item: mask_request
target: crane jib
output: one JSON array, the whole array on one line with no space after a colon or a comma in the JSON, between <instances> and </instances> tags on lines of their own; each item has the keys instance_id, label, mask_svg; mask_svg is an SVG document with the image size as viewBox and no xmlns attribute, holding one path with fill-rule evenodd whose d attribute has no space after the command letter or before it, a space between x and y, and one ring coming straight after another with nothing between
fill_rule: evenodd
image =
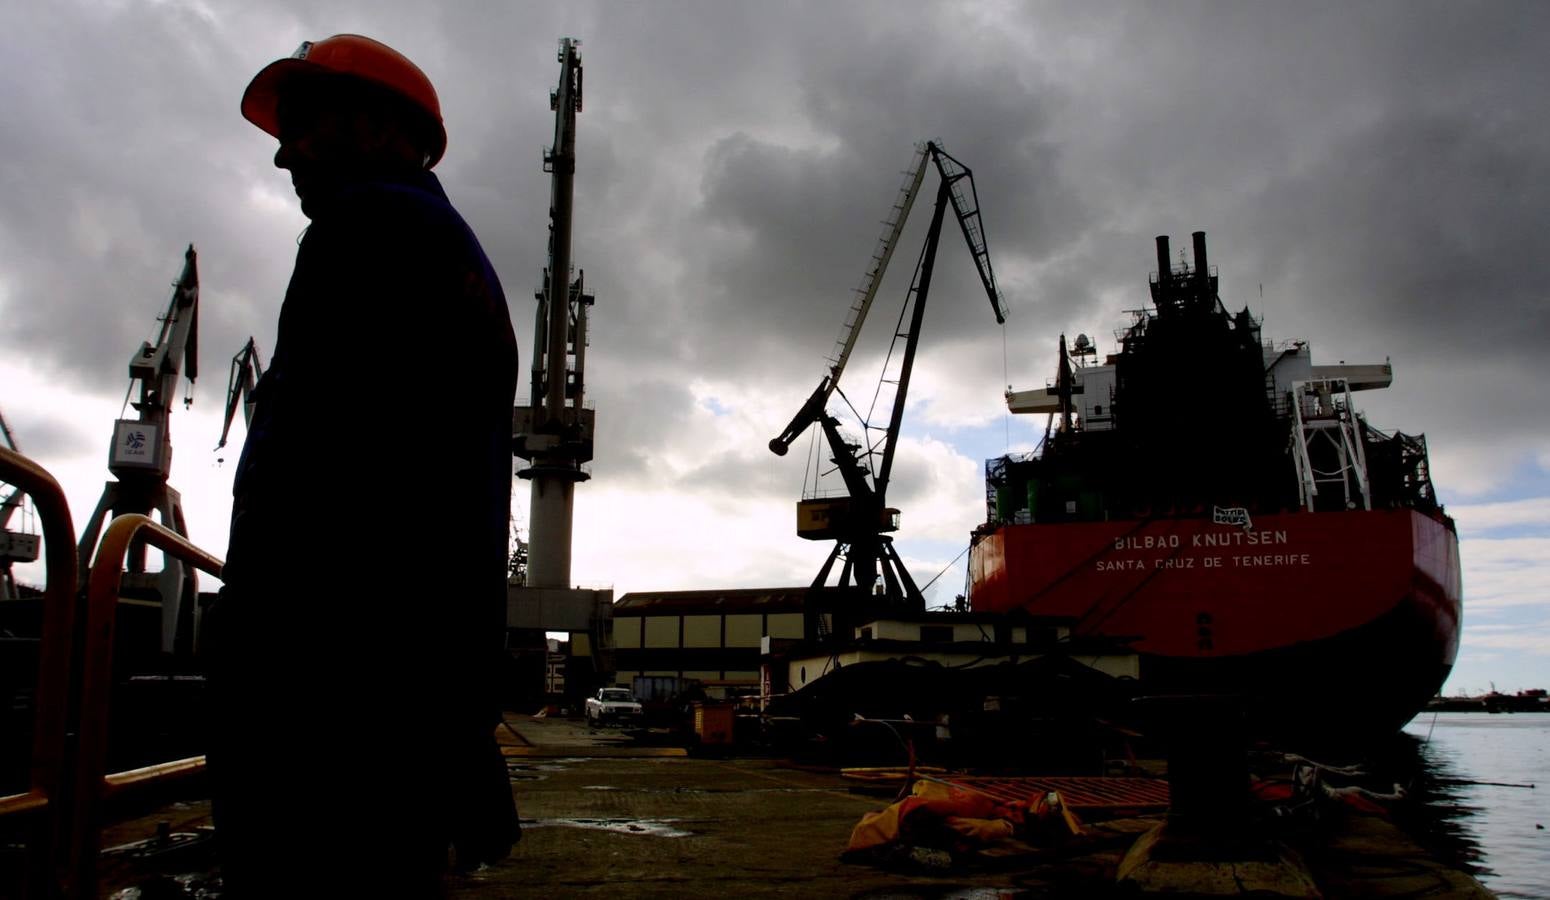
<instances>
[{"instance_id":1,"label":"crane jib","mask_svg":"<svg viewBox=\"0 0 1550 900\"><path fill-rule=\"evenodd\" d=\"M946 194L975 263L977 272L988 297L998 324L1004 324L1007 310L991 265L972 170L933 141L917 145L898 195L883 223L884 229L868 261L867 268L843 323L825 376L785 429L768 444L776 455L785 455L791 443L815 421L839 383L898 243L929 165L934 165L947 189ZM959 185L967 181L967 193Z\"/></svg>"}]
</instances>

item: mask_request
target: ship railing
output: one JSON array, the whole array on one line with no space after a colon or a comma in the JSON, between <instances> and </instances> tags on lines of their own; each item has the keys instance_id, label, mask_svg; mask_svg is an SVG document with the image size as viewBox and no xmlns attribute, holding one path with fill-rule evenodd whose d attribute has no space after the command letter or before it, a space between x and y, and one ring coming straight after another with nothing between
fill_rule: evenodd
<instances>
[{"instance_id":1,"label":"ship railing","mask_svg":"<svg viewBox=\"0 0 1550 900\"><path fill-rule=\"evenodd\" d=\"M103 801L125 792L188 777L204 770L204 756L192 757L121 772L105 773L113 660L113 635L124 563L132 544L149 544L206 573L219 577L223 562L143 515L119 516L107 526L88 574L84 609L78 609L78 573L73 523L66 499L56 480L33 460L0 447L0 479L30 495L42 526L46 571L28 791L0 798L0 821L19 820L28 852L22 887L25 897L95 898Z\"/></svg>"},{"instance_id":2,"label":"ship railing","mask_svg":"<svg viewBox=\"0 0 1550 900\"><path fill-rule=\"evenodd\" d=\"M84 897L94 895L103 801L124 792L186 778L203 772L206 758L202 755L116 773L105 773L113 663L113 634L125 561L131 547L141 543L153 546L173 558L219 579L225 563L184 537L143 515L129 514L116 517L104 531L88 575L81 655L77 758L73 767L72 802L69 834L71 861Z\"/></svg>"},{"instance_id":3,"label":"ship railing","mask_svg":"<svg viewBox=\"0 0 1550 900\"><path fill-rule=\"evenodd\" d=\"M70 880L66 762L72 748L69 718L77 577L73 521L63 491L52 475L31 459L0 446L0 481L12 485L31 498L43 534L46 577L43 599L28 791L0 797L0 822L20 821L28 852L23 888L29 896L71 896L80 886Z\"/></svg>"}]
</instances>

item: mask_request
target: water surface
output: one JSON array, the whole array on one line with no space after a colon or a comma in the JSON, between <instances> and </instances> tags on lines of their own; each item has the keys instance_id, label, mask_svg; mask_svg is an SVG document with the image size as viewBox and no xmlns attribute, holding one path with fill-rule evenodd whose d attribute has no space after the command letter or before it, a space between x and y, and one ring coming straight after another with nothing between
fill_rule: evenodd
<instances>
[{"instance_id":1,"label":"water surface","mask_svg":"<svg viewBox=\"0 0 1550 900\"><path fill-rule=\"evenodd\" d=\"M1431 817L1432 836L1443 854L1456 856L1452 861L1473 871L1484 885L1503 898L1550 898L1550 714L1422 713L1404 729L1418 740L1419 770L1415 779L1415 795L1424 799ZM1504 785L1535 784L1534 789Z\"/></svg>"}]
</instances>

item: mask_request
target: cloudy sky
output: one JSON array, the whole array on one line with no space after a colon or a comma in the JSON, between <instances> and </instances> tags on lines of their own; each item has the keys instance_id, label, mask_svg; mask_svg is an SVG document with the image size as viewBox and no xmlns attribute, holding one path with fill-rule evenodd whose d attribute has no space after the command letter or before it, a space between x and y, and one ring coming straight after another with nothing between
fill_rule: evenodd
<instances>
[{"instance_id":1,"label":"cloudy sky","mask_svg":"<svg viewBox=\"0 0 1550 900\"><path fill-rule=\"evenodd\" d=\"M191 411L174 414L175 470L195 541L223 553L234 453L215 454L227 359L251 335L269 349L303 219L268 138L240 118L236 104L250 75L303 40L351 30L381 38L414 58L439 86L451 143L437 174L483 241L505 286L527 365L535 288L544 262L548 178L541 170L559 35L581 38L587 79L579 132L575 257L597 299L588 374L600 424L594 479L578 490L574 580L628 590L806 583L828 549L794 537L792 505L803 487L807 437L782 461L764 449L815 384L915 141L936 137L976 172L992 259L1012 314L997 327L956 234L944 240L890 499L905 512L899 546L919 582L943 573L927 599L944 604L963 588L961 552L983 512L983 458L1033 445L1044 423L1006 417L1001 392L1045 383L1059 332L1093 334L1108 351L1126 310L1144 303L1155 235L1207 230L1225 302L1263 313L1267 337L1309 339L1320 361L1394 361L1395 386L1360 398L1376 426L1428 434L1435 480L1462 533L1468 626L1450 691L1550 686L1550 308L1550 114L1550 67L1543 52L1550 6L1533 2L1024 4L1018 3L245 3L187 0L28 3L0 2L0 77L8 101L0 142L0 404L21 446L63 482L80 524L102 491L111 423L123 406L129 355L153 333L189 241L201 251L203 368ZM397 379L435 377L437 348L385 347L360 389L391 392ZM879 303L897 308L927 215L918 213ZM870 396L882 347L864 340L846 380L852 395ZM400 523L380 523L384 547L437 525L432 510L406 505ZM414 419L359 436L359 453L380 453ZM880 306L870 338L896 314Z\"/></svg>"}]
</instances>

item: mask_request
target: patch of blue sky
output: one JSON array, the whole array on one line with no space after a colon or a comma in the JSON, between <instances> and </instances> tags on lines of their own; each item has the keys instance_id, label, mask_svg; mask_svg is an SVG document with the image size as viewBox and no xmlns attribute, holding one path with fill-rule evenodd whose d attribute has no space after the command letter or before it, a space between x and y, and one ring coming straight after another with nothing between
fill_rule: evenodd
<instances>
[{"instance_id":1,"label":"patch of blue sky","mask_svg":"<svg viewBox=\"0 0 1550 900\"><path fill-rule=\"evenodd\" d=\"M933 608L951 605L956 595L965 593L969 536L966 532L961 542L923 539L914 540L902 539L897 542L897 550L905 560L911 576L924 594L928 608Z\"/></svg>"},{"instance_id":2,"label":"patch of blue sky","mask_svg":"<svg viewBox=\"0 0 1550 900\"><path fill-rule=\"evenodd\" d=\"M1447 484L1436 485L1438 496L1451 511L1455 504L1472 506L1484 503L1509 501L1527 498L1550 498L1550 466L1545 465L1550 455L1541 455L1540 457L1526 456L1512 464L1510 472L1500 479L1495 488L1483 494L1464 498L1451 493Z\"/></svg>"},{"instance_id":3,"label":"patch of blue sky","mask_svg":"<svg viewBox=\"0 0 1550 900\"><path fill-rule=\"evenodd\" d=\"M1022 452L1033 448L1042 440L1045 416L1008 415L982 425L954 428L937 425L912 425L907 419L902 432L913 437L931 437L947 442L959 453L981 464L986 460L1002 456L1009 452Z\"/></svg>"},{"instance_id":4,"label":"patch of blue sky","mask_svg":"<svg viewBox=\"0 0 1550 900\"><path fill-rule=\"evenodd\" d=\"M1449 693L1478 693L1493 685L1504 691L1550 686L1550 486L1544 485L1545 473L1536 465L1520 466L1504 488L1483 499L1450 505L1449 511L1458 522L1464 593L1463 634L1459 656L1448 689Z\"/></svg>"}]
</instances>

